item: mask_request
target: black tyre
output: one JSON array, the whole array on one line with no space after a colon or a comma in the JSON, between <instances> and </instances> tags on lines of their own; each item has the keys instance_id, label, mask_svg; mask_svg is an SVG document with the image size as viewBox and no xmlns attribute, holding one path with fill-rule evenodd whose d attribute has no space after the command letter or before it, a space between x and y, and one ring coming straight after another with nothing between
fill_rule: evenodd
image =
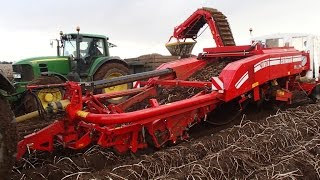
<instances>
[{"instance_id":1,"label":"black tyre","mask_svg":"<svg viewBox=\"0 0 320 180\"><path fill-rule=\"evenodd\" d=\"M94 80L111 79L117 77L124 76L129 74L129 69L125 65L118 63L107 63L98 69L98 70L94 75ZM96 90L95 93L108 93L120 91L130 89L132 88L132 83L127 83L129 84L125 84L112 87L109 88L99 89ZM118 104L124 101L129 97L127 96L123 96L125 97L121 97L110 99L108 101L109 103Z\"/></svg>"},{"instance_id":2,"label":"black tyre","mask_svg":"<svg viewBox=\"0 0 320 180\"><path fill-rule=\"evenodd\" d=\"M57 101L62 99L63 95L64 92L60 89L56 88L47 88L49 89L45 89L38 91L36 91L35 94L40 100L39 104L40 103L42 104L44 108L46 107L48 102L47 103L44 99L45 94L52 94L53 98L52 101ZM57 77L53 76L40 76L29 83L28 85L40 85L59 84L64 83L64 81ZM24 98L23 103L25 111L25 113L27 113L35 111L38 109L38 105L37 101L34 96L35 95L29 94L27 94Z\"/></svg>"},{"instance_id":3,"label":"black tyre","mask_svg":"<svg viewBox=\"0 0 320 180\"><path fill-rule=\"evenodd\" d=\"M10 108L10 104L8 102L4 97L0 96L0 123L1 121L0 130L0 178L9 179L10 179L11 170L13 166L15 159L14 155L15 155L17 147L17 138L16 125L14 115Z\"/></svg>"}]
</instances>

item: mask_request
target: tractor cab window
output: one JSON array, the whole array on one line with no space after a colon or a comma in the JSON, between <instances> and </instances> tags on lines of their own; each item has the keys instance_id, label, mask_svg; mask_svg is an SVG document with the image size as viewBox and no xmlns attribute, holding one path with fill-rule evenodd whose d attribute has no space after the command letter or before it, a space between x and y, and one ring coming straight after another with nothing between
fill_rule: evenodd
<instances>
[{"instance_id":1,"label":"tractor cab window","mask_svg":"<svg viewBox=\"0 0 320 180\"><path fill-rule=\"evenodd\" d=\"M90 41L89 43L88 41L87 47L88 45L87 50L87 56L92 57L97 56L104 55L104 53L103 40L101 39L96 38L92 38Z\"/></svg>"},{"instance_id":2,"label":"tractor cab window","mask_svg":"<svg viewBox=\"0 0 320 180\"><path fill-rule=\"evenodd\" d=\"M80 43L80 54L81 58L85 58L97 56L102 55L104 55L104 44L102 39L95 38L83 37L81 42ZM64 44L64 49L63 54L64 56L68 56L72 54L75 58L76 56L76 39L72 39L70 40L66 40Z\"/></svg>"},{"instance_id":3,"label":"tractor cab window","mask_svg":"<svg viewBox=\"0 0 320 180\"><path fill-rule=\"evenodd\" d=\"M68 56L73 55L75 58L76 54L76 41L75 39L73 40L67 40L64 42L63 55L64 56Z\"/></svg>"}]
</instances>

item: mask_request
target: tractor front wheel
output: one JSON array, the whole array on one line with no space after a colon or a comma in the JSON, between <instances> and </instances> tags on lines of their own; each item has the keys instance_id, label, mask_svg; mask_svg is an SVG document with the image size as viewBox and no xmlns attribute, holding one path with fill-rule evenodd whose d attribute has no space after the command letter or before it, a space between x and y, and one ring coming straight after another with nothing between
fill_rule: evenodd
<instances>
[{"instance_id":1,"label":"tractor front wheel","mask_svg":"<svg viewBox=\"0 0 320 180\"><path fill-rule=\"evenodd\" d=\"M4 97L0 96L0 177L4 179L10 179L11 170L13 166L15 159L14 155L16 151L17 141L17 136L15 119L13 113L10 108L10 104L8 102Z\"/></svg>"},{"instance_id":2,"label":"tractor front wheel","mask_svg":"<svg viewBox=\"0 0 320 180\"><path fill-rule=\"evenodd\" d=\"M127 75L129 74L129 68L122 64L118 63L107 63L98 69L98 70L94 75L94 80L110 79ZM110 93L117 92L129 89L133 88L132 87L132 83L126 83L128 84L124 84L106 88L96 90L96 93ZM127 96L123 96L125 97L120 97L109 99L108 102L114 104L118 104L124 101L129 97Z\"/></svg>"},{"instance_id":3,"label":"tractor front wheel","mask_svg":"<svg viewBox=\"0 0 320 180\"><path fill-rule=\"evenodd\" d=\"M27 94L24 99L23 104L24 102L25 113L29 113L38 110L38 104L43 106L43 108L46 108L50 102L60 101L63 97L63 93L64 93L61 89L57 88L43 88L45 89L38 90L34 92L36 94L32 95L33 94ZM56 84L60 84L64 83L64 81L57 77L53 76L40 76L39 78L35 79L28 84L29 85L45 85ZM36 98L33 96L35 95L39 98L39 102L37 102Z\"/></svg>"}]
</instances>

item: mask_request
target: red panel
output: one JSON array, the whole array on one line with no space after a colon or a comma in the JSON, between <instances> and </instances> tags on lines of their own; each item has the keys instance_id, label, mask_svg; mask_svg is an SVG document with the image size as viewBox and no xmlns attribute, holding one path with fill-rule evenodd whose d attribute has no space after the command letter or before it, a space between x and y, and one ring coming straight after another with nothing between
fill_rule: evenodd
<instances>
[{"instance_id":1,"label":"red panel","mask_svg":"<svg viewBox=\"0 0 320 180\"><path fill-rule=\"evenodd\" d=\"M302 53L295 50L282 48L275 50L268 50L264 51L264 54L251 56L228 64L223 70L219 76L220 80L221 78L224 83L225 89L225 101L229 101L251 90L256 86L260 85L268 81L282 77L286 77L291 75L300 73L308 68L308 62L306 66L301 66L301 63Z\"/></svg>"},{"instance_id":2,"label":"red panel","mask_svg":"<svg viewBox=\"0 0 320 180\"><path fill-rule=\"evenodd\" d=\"M156 69L163 69L170 68L174 70L175 74L177 79L184 80L191 76L193 74L200 69L201 69L206 66L207 62L208 61L199 60L195 57L191 57L189 58L183 59L163 64ZM153 79L157 79L159 78L155 78ZM172 77L171 79L173 79Z\"/></svg>"}]
</instances>

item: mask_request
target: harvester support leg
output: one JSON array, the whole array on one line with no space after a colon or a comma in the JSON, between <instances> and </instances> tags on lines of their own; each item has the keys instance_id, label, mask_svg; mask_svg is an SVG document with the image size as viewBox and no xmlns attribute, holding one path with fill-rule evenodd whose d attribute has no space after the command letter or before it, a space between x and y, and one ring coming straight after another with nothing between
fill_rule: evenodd
<instances>
[{"instance_id":1,"label":"harvester support leg","mask_svg":"<svg viewBox=\"0 0 320 180\"><path fill-rule=\"evenodd\" d=\"M258 86L253 89L254 95L254 100L255 102L259 100L260 100L260 93L259 86Z\"/></svg>"}]
</instances>

